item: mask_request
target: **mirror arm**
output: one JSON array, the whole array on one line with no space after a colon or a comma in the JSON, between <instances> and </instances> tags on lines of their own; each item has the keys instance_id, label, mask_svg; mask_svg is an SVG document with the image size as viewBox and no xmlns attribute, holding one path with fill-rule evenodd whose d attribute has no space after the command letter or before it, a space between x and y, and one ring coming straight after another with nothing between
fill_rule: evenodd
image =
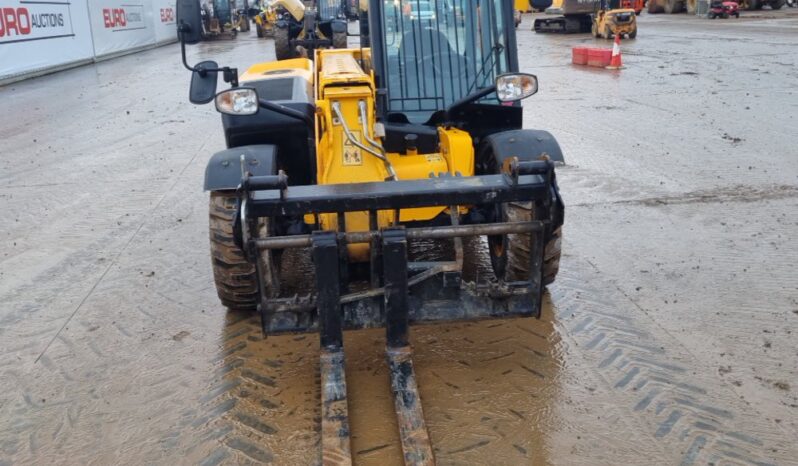
<instances>
[{"instance_id":1,"label":"mirror arm","mask_svg":"<svg viewBox=\"0 0 798 466\"><path fill-rule=\"evenodd\" d=\"M185 42L183 39L183 32L187 32L190 27L182 21L178 26L178 33L180 33L181 52L182 62L183 66L190 71L199 73L200 76L205 77L206 73L215 71L223 73L223 80L228 83L230 83L232 87L238 87L239 85L237 68L224 67L220 68L199 68L188 65L186 55Z\"/></svg>"},{"instance_id":2,"label":"mirror arm","mask_svg":"<svg viewBox=\"0 0 798 466\"><path fill-rule=\"evenodd\" d=\"M187 26L182 20L178 26L178 32L180 35L182 63L186 69L193 72L196 71L194 67L189 66L187 63L186 55L185 42L183 38L183 33L188 31L186 30L191 27Z\"/></svg>"},{"instance_id":3,"label":"mirror arm","mask_svg":"<svg viewBox=\"0 0 798 466\"><path fill-rule=\"evenodd\" d=\"M231 84L231 87L235 88L239 86L238 75L237 68L224 67L220 69L223 73L223 80L226 82Z\"/></svg>"},{"instance_id":4,"label":"mirror arm","mask_svg":"<svg viewBox=\"0 0 798 466\"><path fill-rule=\"evenodd\" d=\"M286 116L298 119L304 122L310 128L314 127L314 122L305 114L297 110L278 104L263 99L259 99L259 106L266 109L282 114Z\"/></svg>"}]
</instances>

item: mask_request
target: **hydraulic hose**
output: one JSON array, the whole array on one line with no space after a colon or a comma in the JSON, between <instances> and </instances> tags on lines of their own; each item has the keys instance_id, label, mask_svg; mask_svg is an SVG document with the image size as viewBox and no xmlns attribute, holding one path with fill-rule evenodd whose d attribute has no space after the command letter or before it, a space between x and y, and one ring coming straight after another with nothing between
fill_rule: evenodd
<instances>
[{"instance_id":1,"label":"hydraulic hose","mask_svg":"<svg viewBox=\"0 0 798 466\"><path fill-rule=\"evenodd\" d=\"M372 149L361 143L353 136L341 112L339 102L334 102L331 107L333 112L338 119L340 121L346 137L349 142L360 149L374 156L383 162L389 174L389 179L393 181L399 180L396 173L390 162L385 155ZM369 140L370 139L368 135L368 128L364 120L363 127L364 139Z\"/></svg>"},{"instance_id":2,"label":"hydraulic hose","mask_svg":"<svg viewBox=\"0 0 798 466\"><path fill-rule=\"evenodd\" d=\"M365 100L360 100L358 106L359 104L359 112L361 120L361 125L364 131L364 139L382 154L385 159L387 159L384 149L381 144L370 136L369 131L367 108Z\"/></svg>"}]
</instances>

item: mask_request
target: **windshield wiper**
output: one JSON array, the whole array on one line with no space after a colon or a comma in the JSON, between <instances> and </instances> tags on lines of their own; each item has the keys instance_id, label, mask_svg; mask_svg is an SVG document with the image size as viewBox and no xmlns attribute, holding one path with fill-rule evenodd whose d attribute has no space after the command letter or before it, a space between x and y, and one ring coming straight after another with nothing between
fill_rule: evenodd
<instances>
[{"instance_id":1,"label":"windshield wiper","mask_svg":"<svg viewBox=\"0 0 798 466\"><path fill-rule=\"evenodd\" d=\"M491 52L483 61L475 76L474 80L467 89L466 95L471 94L473 88L478 88L479 79L481 74L485 73L485 78L487 78L487 72L485 71L488 66L488 61L490 61L490 69L492 69L494 65L495 57L499 54L504 51L504 46L498 43L491 48ZM484 77L482 82L484 83Z\"/></svg>"}]
</instances>

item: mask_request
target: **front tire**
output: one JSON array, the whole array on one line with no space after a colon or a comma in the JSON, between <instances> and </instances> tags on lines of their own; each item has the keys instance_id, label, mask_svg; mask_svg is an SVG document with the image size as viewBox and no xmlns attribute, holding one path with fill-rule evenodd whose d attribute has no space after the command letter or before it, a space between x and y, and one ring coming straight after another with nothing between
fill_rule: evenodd
<instances>
[{"instance_id":1,"label":"front tire","mask_svg":"<svg viewBox=\"0 0 798 466\"><path fill-rule=\"evenodd\" d=\"M212 262L213 274L218 296L222 304L229 309L254 311L259 303L258 285L256 267L247 260L243 252L234 242L233 223L236 214L237 198L234 192L211 192L209 204L209 221L210 253Z\"/></svg>"},{"instance_id":2,"label":"front tire","mask_svg":"<svg viewBox=\"0 0 798 466\"><path fill-rule=\"evenodd\" d=\"M490 256L493 269L496 277L507 282L529 280L530 274L530 236L537 233L526 233L524 234L511 234L500 236L492 236L488 238ZM558 274L561 255L562 226L552 232L550 239L546 241L545 246L542 276L543 285L551 284ZM510 203L503 206L504 222L526 222L536 220L534 203Z\"/></svg>"},{"instance_id":3,"label":"front tire","mask_svg":"<svg viewBox=\"0 0 798 466\"><path fill-rule=\"evenodd\" d=\"M275 27L274 32L274 39L275 55L277 60L282 60L296 58L297 55L295 51L291 49L289 35L288 27Z\"/></svg>"},{"instance_id":4,"label":"front tire","mask_svg":"<svg viewBox=\"0 0 798 466\"><path fill-rule=\"evenodd\" d=\"M529 254L530 236L539 233L531 233L488 236L488 246L491 263L494 273L498 279L506 281L524 281L529 280L531 263ZM544 254L542 276L543 285L547 285L553 282L558 274L562 247L562 226L558 226L546 240L544 246ZM500 222L523 222L537 220L534 203L509 203L502 205L497 209L495 221ZM484 173L501 173L501 168L494 156L490 155L484 167Z\"/></svg>"},{"instance_id":5,"label":"front tire","mask_svg":"<svg viewBox=\"0 0 798 466\"><path fill-rule=\"evenodd\" d=\"M658 1L658 0L649 0L647 4L648 12L649 14L653 14L662 13L664 10L662 6ZM663 1L664 0L660 0L659 1Z\"/></svg>"},{"instance_id":6,"label":"front tire","mask_svg":"<svg viewBox=\"0 0 798 466\"><path fill-rule=\"evenodd\" d=\"M665 0L664 9L665 14L673 14L677 13L681 11L683 5L680 0Z\"/></svg>"}]
</instances>

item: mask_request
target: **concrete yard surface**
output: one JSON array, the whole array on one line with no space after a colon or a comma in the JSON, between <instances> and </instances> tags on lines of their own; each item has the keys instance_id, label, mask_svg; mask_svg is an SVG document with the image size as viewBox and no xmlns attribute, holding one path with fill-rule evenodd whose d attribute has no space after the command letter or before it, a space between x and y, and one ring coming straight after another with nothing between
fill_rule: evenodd
<instances>
[{"instance_id":1,"label":"concrete yard surface","mask_svg":"<svg viewBox=\"0 0 798 466\"><path fill-rule=\"evenodd\" d=\"M798 464L798 148L798 11L743 12L743 18L709 21L683 15L640 15L638 38L621 43L625 70L609 71L571 65L571 46L611 44L584 35L540 35L530 31L534 15L526 15L518 31L520 70L538 75L541 92L525 101L525 127L549 130L560 142L567 162L556 172L566 205L562 270L546 296L543 318L418 326L411 329L418 383L438 464L687 465L696 464ZM224 311L215 294L208 250L207 194L201 190L206 161L225 146L219 116L212 107L188 103L189 72L181 67L178 44L0 87L0 378L0 464L316 464L319 436L318 336L314 335L263 337L257 315ZM346 361L353 450L357 465L401 465L401 450L384 356L383 330L346 332ZM242 69L252 62L274 59L271 39L256 39L254 31L233 41L210 42L189 48L189 62L210 59Z\"/></svg>"}]
</instances>

